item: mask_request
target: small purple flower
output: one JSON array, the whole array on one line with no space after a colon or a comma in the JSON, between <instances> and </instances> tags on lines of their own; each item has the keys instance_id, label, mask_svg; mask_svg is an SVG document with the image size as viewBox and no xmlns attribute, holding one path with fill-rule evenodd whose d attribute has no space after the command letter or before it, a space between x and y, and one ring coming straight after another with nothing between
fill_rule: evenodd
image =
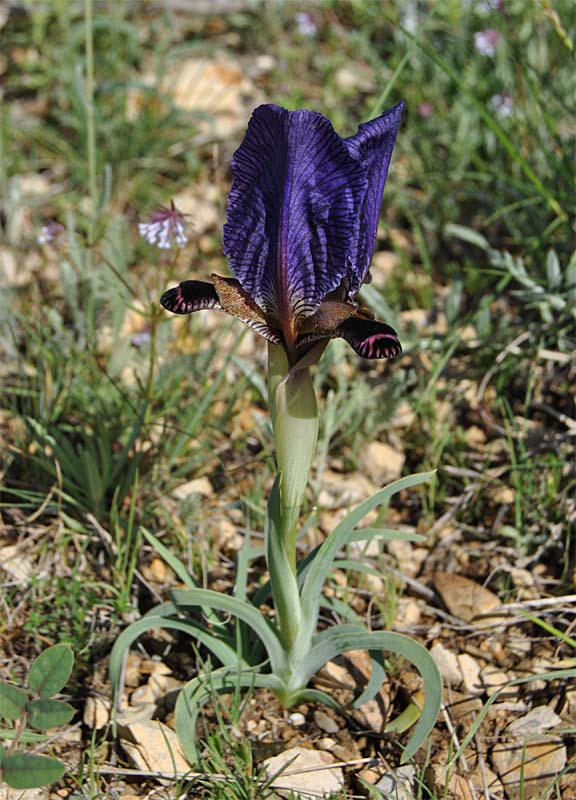
<instances>
[{"instance_id":1,"label":"small purple flower","mask_svg":"<svg viewBox=\"0 0 576 800\"><path fill-rule=\"evenodd\" d=\"M512 116L514 112L514 102L510 93L506 92L502 92L493 96L490 100L490 105L498 116L502 118L508 118Z\"/></svg>"},{"instance_id":2,"label":"small purple flower","mask_svg":"<svg viewBox=\"0 0 576 800\"><path fill-rule=\"evenodd\" d=\"M180 247L184 247L188 240L184 230L185 219L183 214L177 210L172 200L170 208L160 207L152 213L148 222L140 223L138 227L139 233L145 240L151 244L155 244L162 249L170 249L173 243Z\"/></svg>"},{"instance_id":3,"label":"small purple flower","mask_svg":"<svg viewBox=\"0 0 576 800\"><path fill-rule=\"evenodd\" d=\"M54 220L50 220L45 224L41 226L39 234L37 238L38 243L42 245L53 242L56 238L62 234L65 230L64 226Z\"/></svg>"},{"instance_id":4,"label":"small purple flower","mask_svg":"<svg viewBox=\"0 0 576 800\"><path fill-rule=\"evenodd\" d=\"M481 55L493 58L502 40L502 36L499 31L489 28L474 34L474 43L476 51Z\"/></svg>"},{"instance_id":5,"label":"small purple flower","mask_svg":"<svg viewBox=\"0 0 576 800\"><path fill-rule=\"evenodd\" d=\"M420 117L424 119L428 119L432 116L434 109L433 104L426 101L419 104L418 111Z\"/></svg>"},{"instance_id":6,"label":"small purple flower","mask_svg":"<svg viewBox=\"0 0 576 800\"><path fill-rule=\"evenodd\" d=\"M138 348L149 344L151 340L151 335L150 331L146 330L145 331L141 331L134 334L131 339L131 343L134 347Z\"/></svg>"},{"instance_id":7,"label":"small purple flower","mask_svg":"<svg viewBox=\"0 0 576 800\"><path fill-rule=\"evenodd\" d=\"M494 12L503 13L505 9L504 2L503 0L482 0L478 5L477 10L481 13L488 15Z\"/></svg>"},{"instance_id":8,"label":"small purple flower","mask_svg":"<svg viewBox=\"0 0 576 800\"><path fill-rule=\"evenodd\" d=\"M227 217L223 235L224 250L236 279L212 275L213 283L189 280L164 293L160 303L173 313L186 314L207 308L225 311L235 316L272 343L283 346L292 365L305 356L310 364L331 338L342 337L364 358L396 357L402 350L394 329L375 320L372 313L355 302L356 295L366 281L376 237L381 199L403 108L401 103L372 121L362 124L355 135L342 139L326 117L308 110L288 111L272 104L258 107L252 115L245 138L232 159L233 184L229 195Z\"/></svg>"},{"instance_id":9,"label":"small purple flower","mask_svg":"<svg viewBox=\"0 0 576 800\"><path fill-rule=\"evenodd\" d=\"M309 13L303 12L297 12L294 17L297 30L303 36L313 38L317 32L317 26L313 18Z\"/></svg>"}]
</instances>

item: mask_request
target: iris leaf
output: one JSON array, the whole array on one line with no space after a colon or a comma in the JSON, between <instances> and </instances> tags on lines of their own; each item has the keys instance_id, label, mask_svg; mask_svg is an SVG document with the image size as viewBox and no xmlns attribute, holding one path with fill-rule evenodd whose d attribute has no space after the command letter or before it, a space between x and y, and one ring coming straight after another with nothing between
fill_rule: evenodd
<instances>
[{"instance_id":1,"label":"iris leaf","mask_svg":"<svg viewBox=\"0 0 576 800\"><path fill-rule=\"evenodd\" d=\"M332 566L333 561L339 549L350 541L353 534L360 533L354 530L359 522L371 511L378 506L388 503L391 497L397 492L423 484L434 476L436 472L432 471L401 478L378 492L355 508L336 528L323 543L318 550L308 570L301 593L303 623L299 640L303 649L306 649L306 642L309 641L315 630L323 584Z\"/></svg>"}]
</instances>

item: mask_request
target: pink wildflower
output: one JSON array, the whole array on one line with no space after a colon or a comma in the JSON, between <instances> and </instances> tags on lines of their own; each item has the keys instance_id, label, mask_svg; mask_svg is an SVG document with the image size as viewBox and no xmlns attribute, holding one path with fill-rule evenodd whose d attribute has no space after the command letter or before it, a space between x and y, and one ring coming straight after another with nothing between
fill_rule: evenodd
<instances>
[{"instance_id":1,"label":"pink wildflower","mask_svg":"<svg viewBox=\"0 0 576 800\"><path fill-rule=\"evenodd\" d=\"M474 43L476 51L481 55L491 57L495 55L496 51L502 40L502 36L499 31L489 28L474 34Z\"/></svg>"},{"instance_id":2,"label":"pink wildflower","mask_svg":"<svg viewBox=\"0 0 576 800\"><path fill-rule=\"evenodd\" d=\"M302 36L309 37L314 37L318 31L317 26L313 18L309 13L303 12L297 12L294 17L297 29Z\"/></svg>"},{"instance_id":3,"label":"pink wildflower","mask_svg":"<svg viewBox=\"0 0 576 800\"><path fill-rule=\"evenodd\" d=\"M38 243L42 245L53 242L57 237L63 233L65 229L63 225L53 220L50 220L41 226L37 239Z\"/></svg>"},{"instance_id":4,"label":"pink wildflower","mask_svg":"<svg viewBox=\"0 0 576 800\"><path fill-rule=\"evenodd\" d=\"M419 116L424 119L428 119L432 116L434 109L433 104L426 101L419 104L418 109Z\"/></svg>"},{"instance_id":5,"label":"pink wildflower","mask_svg":"<svg viewBox=\"0 0 576 800\"><path fill-rule=\"evenodd\" d=\"M512 96L507 92L502 92L493 96L490 101L490 105L498 116L502 118L508 118L512 116L514 111L514 102Z\"/></svg>"},{"instance_id":6,"label":"pink wildflower","mask_svg":"<svg viewBox=\"0 0 576 800\"><path fill-rule=\"evenodd\" d=\"M172 200L170 208L160 207L152 213L148 222L140 223L138 227L139 233L145 240L151 244L155 244L162 249L170 249L174 243L179 247L184 247L188 241L184 227L185 222L184 215L177 210Z\"/></svg>"}]
</instances>

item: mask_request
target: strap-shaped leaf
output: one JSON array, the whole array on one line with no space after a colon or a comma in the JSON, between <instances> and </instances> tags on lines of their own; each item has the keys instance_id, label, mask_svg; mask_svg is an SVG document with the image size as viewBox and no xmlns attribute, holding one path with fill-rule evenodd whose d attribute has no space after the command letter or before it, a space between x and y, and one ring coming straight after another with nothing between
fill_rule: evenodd
<instances>
[{"instance_id":1,"label":"strap-shaped leaf","mask_svg":"<svg viewBox=\"0 0 576 800\"><path fill-rule=\"evenodd\" d=\"M366 686L363 691L356 699L353 704L356 709L373 699L380 690L386 677L386 672L383 655L381 651L370 651L371 667L370 677Z\"/></svg>"},{"instance_id":2,"label":"strap-shaped leaf","mask_svg":"<svg viewBox=\"0 0 576 800\"><path fill-rule=\"evenodd\" d=\"M346 711L336 699L330 695L322 691L314 689L305 688L291 693L288 706L292 706L303 703L316 702L322 704L344 716L346 715Z\"/></svg>"},{"instance_id":3,"label":"strap-shaped leaf","mask_svg":"<svg viewBox=\"0 0 576 800\"><path fill-rule=\"evenodd\" d=\"M303 659L299 676L302 685L306 685L310 679L326 662L347 651L361 649L369 651L382 650L398 654L409 660L416 667L424 682L425 698L424 706L411 738L406 746L403 760L410 758L419 748L433 729L440 709L442 698L442 684L440 674L434 661L426 649L419 643L404 635L392 632L384 632L362 633L352 630L356 626L340 626L328 630L318 637L308 655Z\"/></svg>"},{"instance_id":4,"label":"strap-shaped leaf","mask_svg":"<svg viewBox=\"0 0 576 800\"><path fill-rule=\"evenodd\" d=\"M286 660L284 651L276 630L273 626L260 611L248 603L211 590L199 589L177 590L170 591L173 602L180 608L207 606L229 614L247 623L260 638L270 660L272 672L276 674L281 674L285 667Z\"/></svg>"},{"instance_id":5,"label":"strap-shaped leaf","mask_svg":"<svg viewBox=\"0 0 576 800\"><path fill-rule=\"evenodd\" d=\"M179 694L175 708L175 727L184 755L193 766L198 760L198 754L195 734L197 717L202 706L216 693L227 693L235 691L238 687L251 688L267 688L277 693L281 693L282 685L280 679L273 675L267 675L247 670L241 672L228 668L212 671L209 675L194 678L185 685Z\"/></svg>"},{"instance_id":6,"label":"strap-shaped leaf","mask_svg":"<svg viewBox=\"0 0 576 800\"><path fill-rule=\"evenodd\" d=\"M366 528L361 528L353 531L346 542L349 543L376 539L386 541L398 541L421 542L425 541L425 537L412 531L406 531L390 529Z\"/></svg>"},{"instance_id":7,"label":"strap-shaped leaf","mask_svg":"<svg viewBox=\"0 0 576 800\"><path fill-rule=\"evenodd\" d=\"M339 549L350 541L350 537L356 533L355 529L359 522L371 511L380 505L386 504L395 493L425 483L435 475L435 470L402 478L380 490L353 510L336 528L321 545L312 563L308 569L302 590L301 596L303 623L296 650L303 653L307 651L309 642L314 633L316 627L323 584L332 566L333 561Z\"/></svg>"},{"instance_id":8,"label":"strap-shaped leaf","mask_svg":"<svg viewBox=\"0 0 576 800\"><path fill-rule=\"evenodd\" d=\"M382 654L378 651L371 653L371 673L366 687L353 704L356 708L372 699L380 689L385 677L385 672ZM341 635L347 634L352 635L366 635L367 631L361 622L361 618L350 609L348 609L348 618L356 617L358 622L344 623L336 627ZM331 640L334 628L327 628L320 632L314 639L314 647L321 646L323 642ZM321 605L330 609L337 599L323 597ZM343 606L340 615L346 619L346 604L340 602L336 607Z\"/></svg>"},{"instance_id":9,"label":"strap-shaped leaf","mask_svg":"<svg viewBox=\"0 0 576 800\"><path fill-rule=\"evenodd\" d=\"M113 691L117 693L120 689L119 685L124 657L131 646L139 637L148 631L157 628L179 631L189 635L194 641L198 641L214 654L222 664L233 665L238 664L238 654L230 645L204 627L192 621L181 620L162 616L147 615L131 625L122 632L116 641L111 651L109 665L109 674ZM173 604L162 604L166 606Z\"/></svg>"}]
</instances>

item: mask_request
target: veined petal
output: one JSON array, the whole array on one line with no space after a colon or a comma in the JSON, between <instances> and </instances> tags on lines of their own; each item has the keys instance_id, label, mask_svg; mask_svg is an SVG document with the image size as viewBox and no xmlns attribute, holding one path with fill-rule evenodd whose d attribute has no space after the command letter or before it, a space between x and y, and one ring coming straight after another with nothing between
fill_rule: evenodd
<instances>
[{"instance_id":1,"label":"veined petal","mask_svg":"<svg viewBox=\"0 0 576 800\"><path fill-rule=\"evenodd\" d=\"M378 321L359 317L353 317L339 325L338 334L350 344L357 354L366 359L387 358L395 358L403 351L396 333L392 327Z\"/></svg>"},{"instance_id":2,"label":"veined petal","mask_svg":"<svg viewBox=\"0 0 576 800\"><path fill-rule=\"evenodd\" d=\"M367 191L366 169L337 134L328 120L318 113L304 110L290 112L273 105L264 105L256 109L251 118L245 138L232 159L234 181L229 198L227 222L224 228L224 247L232 269L245 290L266 313L271 313L281 320L285 336L290 337L293 319L311 314L329 292L337 288L348 271L348 256L358 239L358 209Z\"/></svg>"},{"instance_id":3,"label":"veined petal","mask_svg":"<svg viewBox=\"0 0 576 800\"><path fill-rule=\"evenodd\" d=\"M264 338L275 344L282 344L282 338L278 331L270 326L263 311L250 296L244 290L238 280L212 274L215 288L222 307L230 314L237 318Z\"/></svg>"},{"instance_id":4,"label":"veined petal","mask_svg":"<svg viewBox=\"0 0 576 800\"><path fill-rule=\"evenodd\" d=\"M224 310L220 302L214 286L208 282L188 280L178 284L180 285L168 290L161 296L160 301L161 305L166 309L177 314L186 314L205 309Z\"/></svg>"},{"instance_id":5,"label":"veined petal","mask_svg":"<svg viewBox=\"0 0 576 800\"><path fill-rule=\"evenodd\" d=\"M367 187L362 200L360 215L360 224L356 241L350 257L349 288L351 297L355 295L364 281L367 274L375 243L381 202L389 166L400 122L404 104L400 103L376 119L360 125L356 134L344 140L350 154L364 165L368 178Z\"/></svg>"}]
</instances>

